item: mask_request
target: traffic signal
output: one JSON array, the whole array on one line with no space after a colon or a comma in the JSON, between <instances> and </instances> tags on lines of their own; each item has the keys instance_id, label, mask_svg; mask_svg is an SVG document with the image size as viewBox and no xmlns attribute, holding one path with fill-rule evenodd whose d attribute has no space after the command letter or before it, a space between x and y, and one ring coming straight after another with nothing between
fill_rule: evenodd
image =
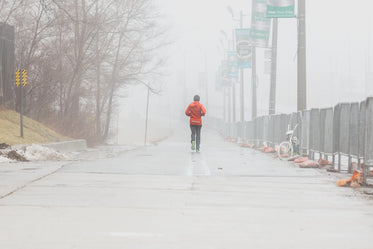
<instances>
[{"instance_id":1,"label":"traffic signal","mask_svg":"<svg viewBox=\"0 0 373 249\"><path fill-rule=\"evenodd\" d=\"M16 70L15 75L15 81L17 88L20 84L20 70Z\"/></svg>"},{"instance_id":2,"label":"traffic signal","mask_svg":"<svg viewBox=\"0 0 373 249\"><path fill-rule=\"evenodd\" d=\"M22 72L22 85L25 86L27 85L27 71L24 69Z\"/></svg>"}]
</instances>

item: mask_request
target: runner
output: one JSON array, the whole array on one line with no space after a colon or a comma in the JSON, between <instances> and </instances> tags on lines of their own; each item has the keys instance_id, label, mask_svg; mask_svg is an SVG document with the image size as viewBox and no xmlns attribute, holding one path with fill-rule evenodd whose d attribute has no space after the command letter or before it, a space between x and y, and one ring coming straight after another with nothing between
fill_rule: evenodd
<instances>
[{"instance_id":1,"label":"runner","mask_svg":"<svg viewBox=\"0 0 373 249\"><path fill-rule=\"evenodd\" d=\"M187 108L185 112L186 116L190 116L191 140L191 145L192 143L191 149L195 151L195 148L198 153L200 149L200 137L202 125L202 116L205 116L206 112L206 111L205 107L201 104L199 103L200 99L199 95L195 95L193 99L194 101Z\"/></svg>"}]
</instances>

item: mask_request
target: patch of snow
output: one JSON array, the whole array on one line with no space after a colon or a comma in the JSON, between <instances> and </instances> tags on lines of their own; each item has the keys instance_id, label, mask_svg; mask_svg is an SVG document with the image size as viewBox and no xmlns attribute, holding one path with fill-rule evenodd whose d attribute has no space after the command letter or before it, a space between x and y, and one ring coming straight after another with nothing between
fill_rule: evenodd
<instances>
[{"instance_id":1,"label":"patch of snow","mask_svg":"<svg viewBox=\"0 0 373 249\"><path fill-rule=\"evenodd\" d=\"M0 163L7 163L15 161L13 160L12 160L6 157L0 155Z\"/></svg>"},{"instance_id":2,"label":"patch of snow","mask_svg":"<svg viewBox=\"0 0 373 249\"><path fill-rule=\"evenodd\" d=\"M27 160L34 161L58 160L66 160L67 156L50 148L44 147L40 145L34 144L30 145L32 146L28 146L23 150L17 150L18 153L24 156Z\"/></svg>"}]
</instances>

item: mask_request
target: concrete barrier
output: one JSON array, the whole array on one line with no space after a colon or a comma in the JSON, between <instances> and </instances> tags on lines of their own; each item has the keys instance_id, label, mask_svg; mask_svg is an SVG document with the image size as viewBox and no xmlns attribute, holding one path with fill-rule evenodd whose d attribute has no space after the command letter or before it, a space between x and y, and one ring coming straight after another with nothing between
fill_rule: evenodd
<instances>
[{"instance_id":1,"label":"concrete barrier","mask_svg":"<svg viewBox=\"0 0 373 249\"><path fill-rule=\"evenodd\" d=\"M60 142L44 144L41 146L45 147L50 148L63 153L66 152L70 152L86 150L87 148L87 144L86 140L82 139L78 140L76 140Z\"/></svg>"}]
</instances>

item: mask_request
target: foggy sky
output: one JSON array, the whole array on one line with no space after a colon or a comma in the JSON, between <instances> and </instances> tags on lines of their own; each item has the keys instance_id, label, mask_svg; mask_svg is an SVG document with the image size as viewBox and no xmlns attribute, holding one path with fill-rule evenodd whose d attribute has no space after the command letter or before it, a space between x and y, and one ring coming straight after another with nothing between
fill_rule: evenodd
<instances>
[{"instance_id":1,"label":"foggy sky","mask_svg":"<svg viewBox=\"0 0 373 249\"><path fill-rule=\"evenodd\" d=\"M372 95L373 91L370 83L373 79L371 67L372 49L369 45L373 28L373 18L370 13L373 8L373 2L366 0L349 1L345 0L313 0L306 3L307 61L308 108L315 107L328 107L342 101L360 101L368 95ZM237 18L240 10L245 13L244 23L246 27L250 27L251 0L237 0L233 1L221 0L188 0L157 0L160 9L165 15L165 23L171 26L170 36L175 42L169 53L168 81L169 90L174 89L173 95L183 87L183 77L186 82L187 88L184 102L188 102L194 93L199 93L204 96L203 90L199 89L198 82L198 72L203 71L207 68L208 74L210 112L219 116L219 106L213 104L221 102L221 94L215 91L215 73L223 55L222 51L218 49L222 36L220 30L224 30L230 36L233 26L237 27L238 23L234 21L227 10L227 6L231 6ZM289 112L296 111L296 74L297 26L296 19L279 19L277 90L277 112ZM264 49L258 48L257 52L258 58L258 115L267 115L269 92L269 76L264 74ZM250 69L245 69L245 75L246 117L250 117Z\"/></svg>"}]
</instances>

